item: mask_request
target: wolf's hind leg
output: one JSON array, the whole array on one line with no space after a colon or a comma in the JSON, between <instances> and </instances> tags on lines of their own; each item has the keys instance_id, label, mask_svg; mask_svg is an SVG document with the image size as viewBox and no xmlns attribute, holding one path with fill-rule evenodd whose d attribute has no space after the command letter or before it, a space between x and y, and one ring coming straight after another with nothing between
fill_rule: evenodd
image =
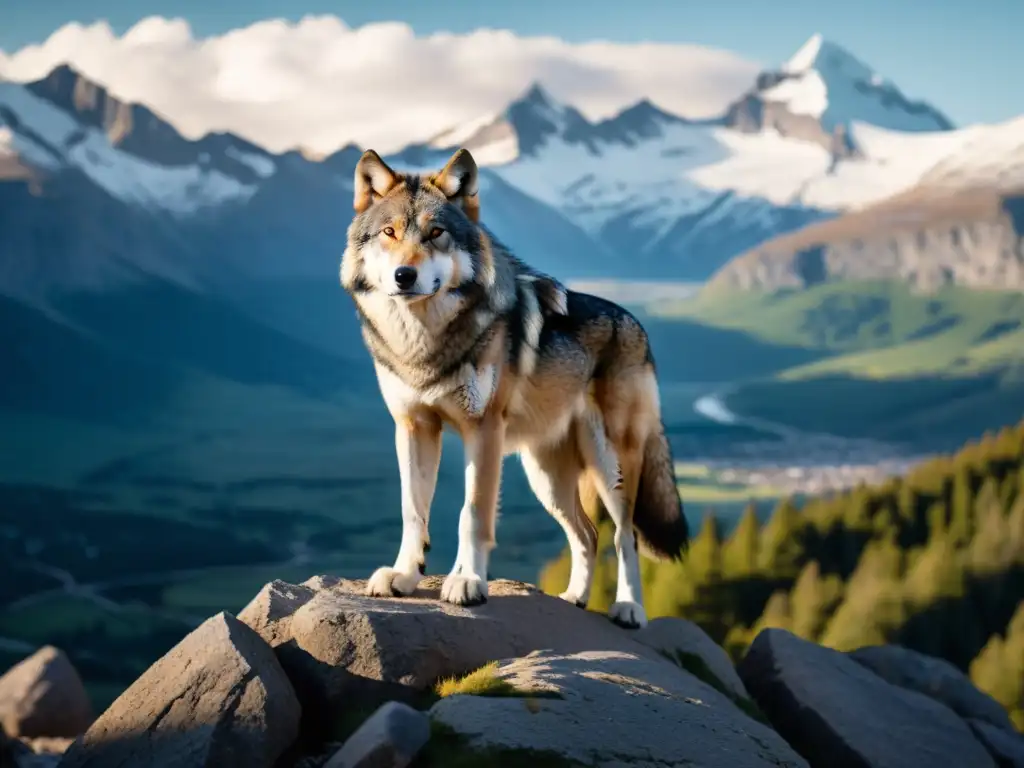
<instances>
[{"instance_id":1,"label":"wolf's hind leg","mask_svg":"<svg viewBox=\"0 0 1024 768\"><path fill-rule=\"evenodd\" d=\"M608 612L612 621L626 628L640 628L648 623L643 603L638 551L632 518L632 512L639 472L638 453L627 448L622 452L617 451L607 436L603 416L592 406L577 423L577 437L584 462L594 481L597 492L616 528L614 541L617 558L617 580L615 600Z\"/></svg>"},{"instance_id":2,"label":"wolf's hind leg","mask_svg":"<svg viewBox=\"0 0 1024 768\"><path fill-rule=\"evenodd\" d=\"M375 596L400 596L413 594L425 571L425 555L429 547L429 515L435 489L441 453L441 423L434 417L418 416L396 420L396 449L399 465L402 505L403 532L399 552L393 567L380 567L367 581L367 593Z\"/></svg>"},{"instance_id":3,"label":"wolf's hind leg","mask_svg":"<svg viewBox=\"0 0 1024 768\"><path fill-rule=\"evenodd\" d=\"M567 589L558 596L580 607L586 607L591 589L597 543L597 533L593 524L584 512L579 501L577 487L582 467L574 439L570 438L557 446L549 447L533 447L519 453L530 486L540 502L562 527L568 539L571 556L571 571Z\"/></svg>"}]
</instances>

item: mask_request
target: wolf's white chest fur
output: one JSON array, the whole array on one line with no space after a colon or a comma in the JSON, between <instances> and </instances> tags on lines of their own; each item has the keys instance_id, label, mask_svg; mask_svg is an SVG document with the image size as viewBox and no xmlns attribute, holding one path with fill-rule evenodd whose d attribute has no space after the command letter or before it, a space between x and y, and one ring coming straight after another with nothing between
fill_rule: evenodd
<instances>
[{"instance_id":1,"label":"wolf's white chest fur","mask_svg":"<svg viewBox=\"0 0 1024 768\"><path fill-rule=\"evenodd\" d=\"M422 405L439 407L464 413L472 417L478 417L483 414L496 389L498 373L497 367L491 364L475 368L467 363L456 375L428 388L421 389L413 387L393 373L378 365L377 374L383 398L393 414L404 414Z\"/></svg>"}]
</instances>

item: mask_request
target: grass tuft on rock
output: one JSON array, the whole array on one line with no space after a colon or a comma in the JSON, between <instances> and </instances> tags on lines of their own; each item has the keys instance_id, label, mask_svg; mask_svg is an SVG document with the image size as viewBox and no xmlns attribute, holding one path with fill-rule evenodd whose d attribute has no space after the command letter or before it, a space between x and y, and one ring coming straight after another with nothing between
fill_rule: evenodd
<instances>
[{"instance_id":1,"label":"grass tuft on rock","mask_svg":"<svg viewBox=\"0 0 1024 768\"><path fill-rule=\"evenodd\" d=\"M461 678L453 677L440 680L435 686L435 693L442 698L457 695L470 695L486 697L523 698L531 699L542 698L563 698L557 692L520 688L498 676L498 662L492 662Z\"/></svg>"}]
</instances>

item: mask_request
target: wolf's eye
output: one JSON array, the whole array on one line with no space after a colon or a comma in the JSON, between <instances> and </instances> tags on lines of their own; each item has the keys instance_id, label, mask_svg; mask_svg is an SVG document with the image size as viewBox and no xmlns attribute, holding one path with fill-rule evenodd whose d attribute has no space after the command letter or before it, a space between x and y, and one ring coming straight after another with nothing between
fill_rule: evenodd
<instances>
[{"instance_id":1,"label":"wolf's eye","mask_svg":"<svg viewBox=\"0 0 1024 768\"><path fill-rule=\"evenodd\" d=\"M444 234L444 230L439 227L435 227L430 230L428 236L428 240L433 241L440 237Z\"/></svg>"},{"instance_id":2,"label":"wolf's eye","mask_svg":"<svg viewBox=\"0 0 1024 768\"><path fill-rule=\"evenodd\" d=\"M393 227L389 226L382 230L384 234L390 238L395 238L395 231Z\"/></svg>"}]
</instances>

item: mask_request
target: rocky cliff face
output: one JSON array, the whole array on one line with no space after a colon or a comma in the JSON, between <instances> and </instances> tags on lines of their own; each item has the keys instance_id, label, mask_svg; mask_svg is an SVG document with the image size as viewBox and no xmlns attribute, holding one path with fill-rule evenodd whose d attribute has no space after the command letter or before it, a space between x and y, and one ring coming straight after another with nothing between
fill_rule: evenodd
<instances>
[{"instance_id":1,"label":"rocky cliff face","mask_svg":"<svg viewBox=\"0 0 1024 768\"><path fill-rule=\"evenodd\" d=\"M859 153L851 139L845 125L839 124L827 129L817 117L796 113L790 110L787 105L765 100L755 89L730 106L723 120L727 126L746 133L757 133L767 130L776 132L782 136L815 143L829 150L834 160L858 157Z\"/></svg>"},{"instance_id":2,"label":"rocky cliff face","mask_svg":"<svg viewBox=\"0 0 1024 768\"><path fill-rule=\"evenodd\" d=\"M900 279L924 291L950 284L979 289L994 288L1024 289L1024 194L972 189L952 194L920 191L769 241L730 262L712 278L711 285L740 290L800 288L832 280L861 280Z\"/></svg>"},{"instance_id":3,"label":"rocky cliff face","mask_svg":"<svg viewBox=\"0 0 1024 768\"><path fill-rule=\"evenodd\" d=\"M236 617L222 612L206 621L159 660L92 723L86 707L76 722L81 735L71 745L25 740L26 722L66 730L68 718L47 710L81 698L81 683L74 674L46 674L47 666L31 659L0 680L0 719L15 738L0 737L0 765L18 768L90 767L333 768L437 768L499 766L774 768L956 767L1024 766L1024 740L1001 709L952 666L891 645L842 654L772 628L759 634L738 667L695 625L682 619L658 619L633 632L519 582L493 581L488 604L470 609L439 602L440 577L430 577L411 598L366 598L363 583L318 576L302 584L271 583Z\"/></svg>"}]
</instances>

